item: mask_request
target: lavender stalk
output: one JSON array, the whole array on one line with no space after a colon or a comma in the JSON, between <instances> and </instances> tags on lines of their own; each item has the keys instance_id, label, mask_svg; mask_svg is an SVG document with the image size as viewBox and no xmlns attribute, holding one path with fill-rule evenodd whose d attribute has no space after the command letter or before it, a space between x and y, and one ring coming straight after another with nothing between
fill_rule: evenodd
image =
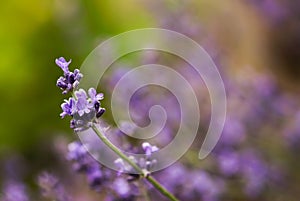
<instances>
[{"instance_id":1,"label":"lavender stalk","mask_svg":"<svg viewBox=\"0 0 300 201\"><path fill-rule=\"evenodd\" d=\"M104 98L102 93L97 94L96 90L94 88L90 88L87 93L82 89L77 90L80 81L83 76L78 69L75 69L74 72L69 71L69 65L72 61L67 61L62 57L56 60L56 64L64 71L64 75L59 78L57 82L57 86L63 90L63 94L69 93L69 92L73 95L67 100L65 100L61 107L63 111L60 115L63 119L66 116L71 116L72 118L70 126L75 132L79 132L83 130L91 128L106 145L119 156L121 160L125 161L140 174L150 183L162 194L168 198L173 201L179 201L176 197L164 187L154 178L150 174L147 168L142 168L127 156L123 153L112 143L107 138L103 133L97 126L97 118L101 117L105 111L105 109L101 107L100 101ZM158 148L156 146L152 147L149 143L145 143L143 148L146 150L146 155L150 154Z\"/></svg>"}]
</instances>

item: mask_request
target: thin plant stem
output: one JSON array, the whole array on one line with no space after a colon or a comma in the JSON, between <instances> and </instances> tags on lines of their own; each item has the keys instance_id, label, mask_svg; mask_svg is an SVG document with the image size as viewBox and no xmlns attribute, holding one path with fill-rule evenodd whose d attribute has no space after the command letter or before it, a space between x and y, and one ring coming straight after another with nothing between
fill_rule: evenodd
<instances>
[{"instance_id":1,"label":"thin plant stem","mask_svg":"<svg viewBox=\"0 0 300 201\"><path fill-rule=\"evenodd\" d=\"M107 137L100 131L96 125L96 124L93 123L92 126L91 126L94 131L103 142L122 159L125 161L135 169L138 173L143 175L145 179L149 182L159 191L168 198L173 201L179 201L176 197L158 182L155 178L150 175L149 176L149 172L144 170L141 168L132 160L127 156L113 144L109 141Z\"/></svg>"}]
</instances>

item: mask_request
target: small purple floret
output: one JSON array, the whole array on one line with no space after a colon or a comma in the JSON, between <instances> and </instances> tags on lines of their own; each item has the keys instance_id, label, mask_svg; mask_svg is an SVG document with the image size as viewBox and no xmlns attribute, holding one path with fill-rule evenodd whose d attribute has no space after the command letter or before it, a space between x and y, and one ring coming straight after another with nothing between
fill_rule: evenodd
<instances>
[{"instance_id":1,"label":"small purple floret","mask_svg":"<svg viewBox=\"0 0 300 201\"><path fill-rule=\"evenodd\" d=\"M87 99L87 97L86 93L83 89L79 89L81 90L75 92L75 96L77 97L76 108L79 115L79 116L83 116L85 112L86 113L89 114L92 108Z\"/></svg>"},{"instance_id":2,"label":"small purple floret","mask_svg":"<svg viewBox=\"0 0 300 201\"><path fill-rule=\"evenodd\" d=\"M71 62L71 60L67 62L63 57L59 57L61 58L55 60L56 64L63 70L64 74L64 76L61 76L57 81L56 85L63 90L63 94L65 94L75 89L76 89L79 84L79 82L83 76L78 69L75 69L74 72L70 72L68 67Z\"/></svg>"},{"instance_id":3,"label":"small purple floret","mask_svg":"<svg viewBox=\"0 0 300 201\"><path fill-rule=\"evenodd\" d=\"M55 62L64 72L65 74L69 73L69 71L68 67L71 62L71 60L67 62L64 57L61 57L57 59L56 58Z\"/></svg>"},{"instance_id":4,"label":"small purple floret","mask_svg":"<svg viewBox=\"0 0 300 201\"><path fill-rule=\"evenodd\" d=\"M75 110L75 102L74 98L69 98L69 100L65 100L65 101L62 105L61 103L61 107L63 111L60 115L63 119L66 115L72 116L74 114Z\"/></svg>"},{"instance_id":5,"label":"small purple floret","mask_svg":"<svg viewBox=\"0 0 300 201\"><path fill-rule=\"evenodd\" d=\"M150 157L152 153L157 151L159 150L157 146L153 146L147 142L145 142L142 144L143 150L144 150L147 157Z\"/></svg>"}]
</instances>

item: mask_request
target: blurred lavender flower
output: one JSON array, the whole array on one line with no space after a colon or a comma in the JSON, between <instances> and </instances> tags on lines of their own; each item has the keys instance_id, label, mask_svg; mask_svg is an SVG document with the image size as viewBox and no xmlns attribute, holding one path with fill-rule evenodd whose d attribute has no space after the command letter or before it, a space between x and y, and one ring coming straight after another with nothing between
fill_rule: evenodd
<instances>
[{"instance_id":1,"label":"blurred lavender flower","mask_svg":"<svg viewBox=\"0 0 300 201\"><path fill-rule=\"evenodd\" d=\"M224 182L219 179L213 178L210 174L203 170L191 169L186 168L185 166L179 163L176 163L169 167L160 174L158 176L159 181L163 183L167 188L182 200L195 200L195 201L200 199L206 201L214 201L219 200L220 195L224 192Z\"/></svg>"},{"instance_id":2,"label":"blurred lavender flower","mask_svg":"<svg viewBox=\"0 0 300 201\"><path fill-rule=\"evenodd\" d=\"M108 194L107 200L117 201L120 200L134 200L139 193L132 179L132 175L117 173L110 169L106 168L102 166L93 158L89 154L85 147L81 143L77 142L69 143L69 151L67 157L67 159L72 161L74 170L82 173L86 175L88 183L91 188L92 189L97 192L114 191L116 194L113 196ZM120 167L125 168L125 163L120 159L115 163L120 165Z\"/></svg>"},{"instance_id":3,"label":"blurred lavender flower","mask_svg":"<svg viewBox=\"0 0 300 201\"><path fill-rule=\"evenodd\" d=\"M105 176L102 171L102 168L98 162L90 156L86 148L81 143L77 142L73 142L68 145L68 150L67 159L73 162L73 166L74 170L82 173L86 174L88 182L91 188L95 190L96 191L100 191L103 184L105 184L107 178Z\"/></svg>"},{"instance_id":4,"label":"blurred lavender flower","mask_svg":"<svg viewBox=\"0 0 300 201\"><path fill-rule=\"evenodd\" d=\"M219 146L223 144L227 145L228 146L233 146L242 143L245 139L245 132L246 134L245 128L242 122L236 118L231 118L229 113L223 129L223 132L220 141Z\"/></svg>"},{"instance_id":5,"label":"blurred lavender flower","mask_svg":"<svg viewBox=\"0 0 300 201\"><path fill-rule=\"evenodd\" d=\"M102 186L105 182L106 179L107 179L104 174L99 164L96 161L89 164L88 165L86 170L87 180L91 188L95 190L96 191L101 191Z\"/></svg>"},{"instance_id":6,"label":"blurred lavender flower","mask_svg":"<svg viewBox=\"0 0 300 201\"><path fill-rule=\"evenodd\" d=\"M23 183L15 181L8 181L8 182L4 184L3 194L2 201L29 201L29 198L26 190L26 186Z\"/></svg>"},{"instance_id":7,"label":"blurred lavender flower","mask_svg":"<svg viewBox=\"0 0 300 201\"><path fill-rule=\"evenodd\" d=\"M132 182L130 184L125 178L119 177L117 178L116 178L112 185L112 187L117 194L118 194L119 198L119 199L116 200L122 200L127 201L125 200L132 201L136 200L137 196L139 193L136 187Z\"/></svg>"},{"instance_id":8,"label":"blurred lavender flower","mask_svg":"<svg viewBox=\"0 0 300 201\"><path fill-rule=\"evenodd\" d=\"M191 178L192 183L191 188L192 186L195 191L199 193L204 201L210 201L219 200L218 196L222 193L223 189L223 183L219 181L213 179L209 174L204 171L194 171L193 173L188 176ZM193 190L189 192L193 192L194 190Z\"/></svg>"},{"instance_id":9,"label":"blurred lavender flower","mask_svg":"<svg viewBox=\"0 0 300 201\"><path fill-rule=\"evenodd\" d=\"M246 180L245 189L245 191L249 197L254 197L258 195L262 192L268 178L268 169L265 163L260 159L258 155L254 152L250 150L248 150L243 154L242 163L242 173Z\"/></svg>"},{"instance_id":10,"label":"blurred lavender flower","mask_svg":"<svg viewBox=\"0 0 300 201\"><path fill-rule=\"evenodd\" d=\"M277 24L284 21L288 16L288 11L284 4L280 1L274 0L259 0L261 1L255 0L246 0L255 6L266 16L268 20L275 24Z\"/></svg>"},{"instance_id":11,"label":"blurred lavender flower","mask_svg":"<svg viewBox=\"0 0 300 201\"><path fill-rule=\"evenodd\" d=\"M68 194L66 193L64 188L60 183L57 177L47 172L44 172L40 174L38 178L38 184L41 190L42 195L46 198L52 199L58 201L70 201L72 200Z\"/></svg>"},{"instance_id":12,"label":"blurred lavender flower","mask_svg":"<svg viewBox=\"0 0 300 201\"><path fill-rule=\"evenodd\" d=\"M80 143L75 141L75 142L70 143L68 146L68 151L67 158L69 161L73 161L73 166L74 170L79 171L83 171L87 170L87 167L91 160L85 147Z\"/></svg>"},{"instance_id":13,"label":"blurred lavender flower","mask_svg":"<svg viewBox=\"0 0 300 201\"><path fill-rule=\"evenodd\" d=\"M236 174L240 169L240 162L238 153L233 152L235 151L224 150L224 152L222 149L222 152L218 154L218 163L220 171L225 175L230 176Z\"/></svg>"},{"instance_id":14,"label":"blurred lavender flower","mask_svg":"<svg viewBox=\"0 0 300 201\"><path fill-rule=\"evenodd\" d=\"M159 150L157 146L153 146L149 143L148 142L144 142L142 145L143 150L144 150L147 157L150 157L152 153L157 151Z\"/></svg>"}]
</instances>

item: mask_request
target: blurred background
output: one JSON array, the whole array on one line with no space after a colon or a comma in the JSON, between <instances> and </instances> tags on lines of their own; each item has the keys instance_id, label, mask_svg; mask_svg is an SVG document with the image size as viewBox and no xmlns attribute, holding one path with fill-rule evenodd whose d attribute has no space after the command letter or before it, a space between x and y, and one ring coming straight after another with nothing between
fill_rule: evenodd
<instances>
[{"instance_id":1,"label":"blurred background","mask_svg":"<svg viewBox=\"0 0 300 201\"><path fill-rule=\"evenodd\" d=\"M174 0L154 1L140 0L114 1L106 0L92 0L88 1L78 0L34 0L22 1L1 1L0 12L0 90L1 98L0 135L1 183L5 183L9 176L23 178L24 182L29 185L32 192L36 192L35 175L45 169L61 172L71 172L67 166L61 153L65 151L66 144L76 138L69 126L68 121L60 119L59 115L61 111L60 105L64 97L56 86L56 80L62 73L53 61L61 56L72 60L71 69L79 68L86 57L100 42L117 34L134 29L152 27L167 28L184 34L195 40L208 51L219 68L225 83L228 96L228 117L230 122L223 132L235 133L242 132L246 140L237 145L232 146L235 152L249 148L262 158L266 167L271 167L275 172L265 183L258 195L253 197L239 190L234 191L237 185L231 178L221 176L225 183L230 184L220 200L298 200L300 195L299 187L300 183L299 164L297 156L300 143L299 83L300 69L300 1L261 0L219 1L191 0L184 1ZM213 157L193 164L193 147L191 153L182 160L198 168L207 170L214 175L219 175L211 165ZM216 150L217 159L222 149L222 143ZM109 93L110 87L101 86L102 91ZM130 62L130 58L126 60L128 66L136 61ZM208 105L207 100L203 100L203 106ZM17 169L10 169L10 165ZM204 123L203 130L207 129ZM258 175L253 173L253 178Z\"/></svg>"}]
</instances>

